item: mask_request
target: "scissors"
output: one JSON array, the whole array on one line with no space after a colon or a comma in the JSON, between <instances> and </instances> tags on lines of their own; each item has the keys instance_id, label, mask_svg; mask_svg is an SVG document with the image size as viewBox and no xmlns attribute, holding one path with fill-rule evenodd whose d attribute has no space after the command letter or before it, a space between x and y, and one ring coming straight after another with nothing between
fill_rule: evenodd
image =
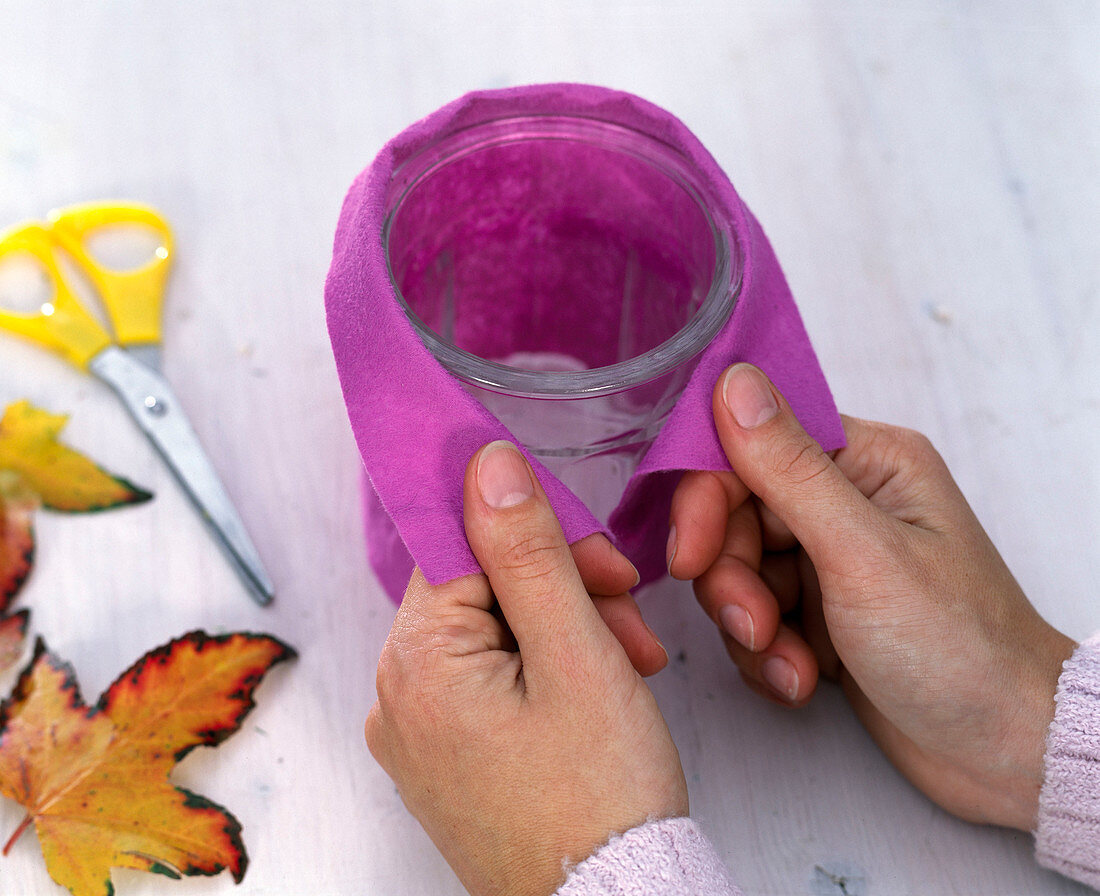
<instances>
[{"instance_id":1,"label":"scissors","mask_svg":"<svg viewBox=\"0 0 1100 896\"><path fill-rule=\"evenodd\" d=\"M0 235L0 256L15 252L31 253L52 283L53 295L35 312L25 313L0 310L0 326L54 351L110 386L175 476L257 603L270 603L274 588L240 519L176 397L160 370L161 307L173 246L172 232L164 218L150 207L136 204L103 202L78 205L51 212L46 223L26 222ZM89 251L85 239L95 231L118 227L147 227L157 234L160 243L150 261L131 270L117 270L100 263ZM58 262L63 250L97 290L114 336L80 303Z\"/></svg>"}]
</instances>

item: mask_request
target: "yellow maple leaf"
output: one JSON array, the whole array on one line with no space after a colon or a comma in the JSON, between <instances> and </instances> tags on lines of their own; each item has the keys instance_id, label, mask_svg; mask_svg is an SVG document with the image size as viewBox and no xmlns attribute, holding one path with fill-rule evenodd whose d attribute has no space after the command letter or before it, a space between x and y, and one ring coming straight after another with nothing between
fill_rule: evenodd
<instances>
[{"instance_id":1,"label":"yellow maple leaf","mask_svg":"<svg viewBox=\"0 0 1100 896\"><path fill-rule=\"evenodd\" d=\"M135 868L173 876L215 874L226 868L240 882L247 864L238 821L222 807L167 780L174 764L198 744L215 745L234 732L254 705L252 693L271 665L295 656L294 650L271 636L243 633L215 636L193 631L145 655L117 679L91 709L82 701L72 668L47 652L41 641L10 699L0 707L0 793L22 803L28 814L3 851L31 824L35 826L50 876L77 896L111 896L111 867Z\"/></svg>"},{"instance_id":2,"label":"yellow maple leaf","mask_svg":"<svg viewBox=\"0 0 1100 896\"><path fill-rule=\"evenodd\" d=\"M119 477L111 476L87 458L58 441L58 436L68 420L68 416L52 414L23 400L9 405L0 419L0 469L14 472L25 487L38 496L44 507L55 511L85 512L148 500L152 495Z\"/></svg>"}]
</instances>

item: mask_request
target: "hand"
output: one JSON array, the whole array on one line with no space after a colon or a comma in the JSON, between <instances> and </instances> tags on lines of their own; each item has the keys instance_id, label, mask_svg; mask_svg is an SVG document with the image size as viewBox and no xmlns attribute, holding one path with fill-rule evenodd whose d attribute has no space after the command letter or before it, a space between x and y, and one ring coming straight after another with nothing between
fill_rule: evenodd
<instances>
[{"instance_id":1,"label":"hand","mask_svg":"<svg viewBox=\"0 0 1100 896\"><path fill-rule=\"evenodd\" d=\"M637 672L648 677L662 670L668 664L668 654L656 635L645 622L634 598L629 592L640 580L639 572L624 555L614 548L603 533L594 533L570 545L570 551L583 583L603 621L619 641Z\"/></svg>"},{"instance_id":2,"label":"hand","mask_svg":"<svg viewBox=\"0 0 1100 896\"><path fill-rule=\"evenodd\" d=\"M547 896L565 880L564 864L580 862L608 839L649 819L687 814L687 791L679 757L654 698L594 606L549 503L521 453L499 441L482 448L468 466L464 489L465 523L469 542L485 573L432 587L415 572L381 656L377 679L378 699L366 722L368 748L395 782L402 797L472 895Z\"/></svg>"},{"instance_id":3,"label":"hand","mask_svg":"<svg viewBox=\"0 0 1100 896\"><path fill-rule=\"evenodd\" d=\"M1046 731L1054 715L1054 697L1061 666L1075 645L1037 616L928 440L914 432L849 418L843 420L849 445L830 459L802 429L784 399L758 369L736 364L719 382L712 401L715 424L734 473L688 473L673 499L669 571L678 578L694 580L699 603L721 630L728 652L751 688L782 703L798 707L810 699L820 674L839 679L858 716L893 763L931 799L962 818L1030 830L1036 815Z\"/></svg>"}]
</instances>

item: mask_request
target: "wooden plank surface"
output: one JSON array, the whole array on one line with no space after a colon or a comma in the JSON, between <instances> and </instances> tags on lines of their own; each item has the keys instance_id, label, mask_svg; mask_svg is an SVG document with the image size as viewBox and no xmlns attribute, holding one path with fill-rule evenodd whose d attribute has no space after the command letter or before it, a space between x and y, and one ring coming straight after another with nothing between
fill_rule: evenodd
<instances>
[{"instance_id":1,"label":"wooden plank surface","mask_svg":"<svg viewBox=\"0 0 1100 896\"><path fill-rule=\"evenodd\" d=\"M157 493L150 505L87 518L38 514L39 564L18 605L33 609L32 628L75 665L89 701L143 651L191 628L269 630L299 647L302 658L272 675L242 733L215 751L197 750L182 763L175 779L229 807L242 821L252 866L237 890L227 876L174 883L125 871L116 875L119 894L448 894L462 891L363 746L362 723L373 696L373 669L393 613L364 561L357 495L360 465L345 417L324 326L322 287L342 193L388 136L467 89L560 79L627 88L679 114L720 161L773 238L842 409L922 429L935 441L1033 602L1058 626L1079 639L1100 626L1097 537L1100 520L1100 251L1100 5L1088 0L1004 3L527 2L77 3L7 0L0 8L0 227L72 201L127 196L160 206L176 225L178 256L167 303L165 366L270 568L279 594L269 610L252 605L170 478L105 389L28 346L0 339L0 403L23 397L72 416L68 441ZM1085 891L1034 866L1029 836L963 825L932 806L892 771L830 687L798 714L763 705L742 688L687 586L665 581L639 598L675 660L652 684L682 752L696 811L747 894L1071 894ZM26 835L0 864L0 891L20 895L52 892L34 835ZM0 804L0 832L15 829L21 809Z\"/></svg>"}]
</instances>

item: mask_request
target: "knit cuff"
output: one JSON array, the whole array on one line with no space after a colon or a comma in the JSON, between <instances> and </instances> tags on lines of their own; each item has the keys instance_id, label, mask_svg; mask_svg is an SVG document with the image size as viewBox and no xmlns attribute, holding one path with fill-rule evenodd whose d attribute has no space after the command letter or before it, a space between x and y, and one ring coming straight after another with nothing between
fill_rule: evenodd
<instances>
[{"instance_id":1,"label":"knit cuff","mask_svg":"<svg viewBox=\"0 0 1100 896\"><path fill-rule=\"evenodd\" d=\"M557 896L742 896L732 883L711 844L693 820L685 817L649 822L613 838L593 855L577 866L557 892Z\"/></svg>"},{"instance_id":2,"label":"knit cuff","mask_svg":"<svg viewBox=\"0 0 1100 896\"><path fill-rule=\"evenodd\" d=\"M1081 645L1063 667L1056 697L1056 713L1048 734L1044 778L1040 796L1036 840L1036 856L1039 864L1100 890L1100 634Z\"/></svg>"}]
</instances>

